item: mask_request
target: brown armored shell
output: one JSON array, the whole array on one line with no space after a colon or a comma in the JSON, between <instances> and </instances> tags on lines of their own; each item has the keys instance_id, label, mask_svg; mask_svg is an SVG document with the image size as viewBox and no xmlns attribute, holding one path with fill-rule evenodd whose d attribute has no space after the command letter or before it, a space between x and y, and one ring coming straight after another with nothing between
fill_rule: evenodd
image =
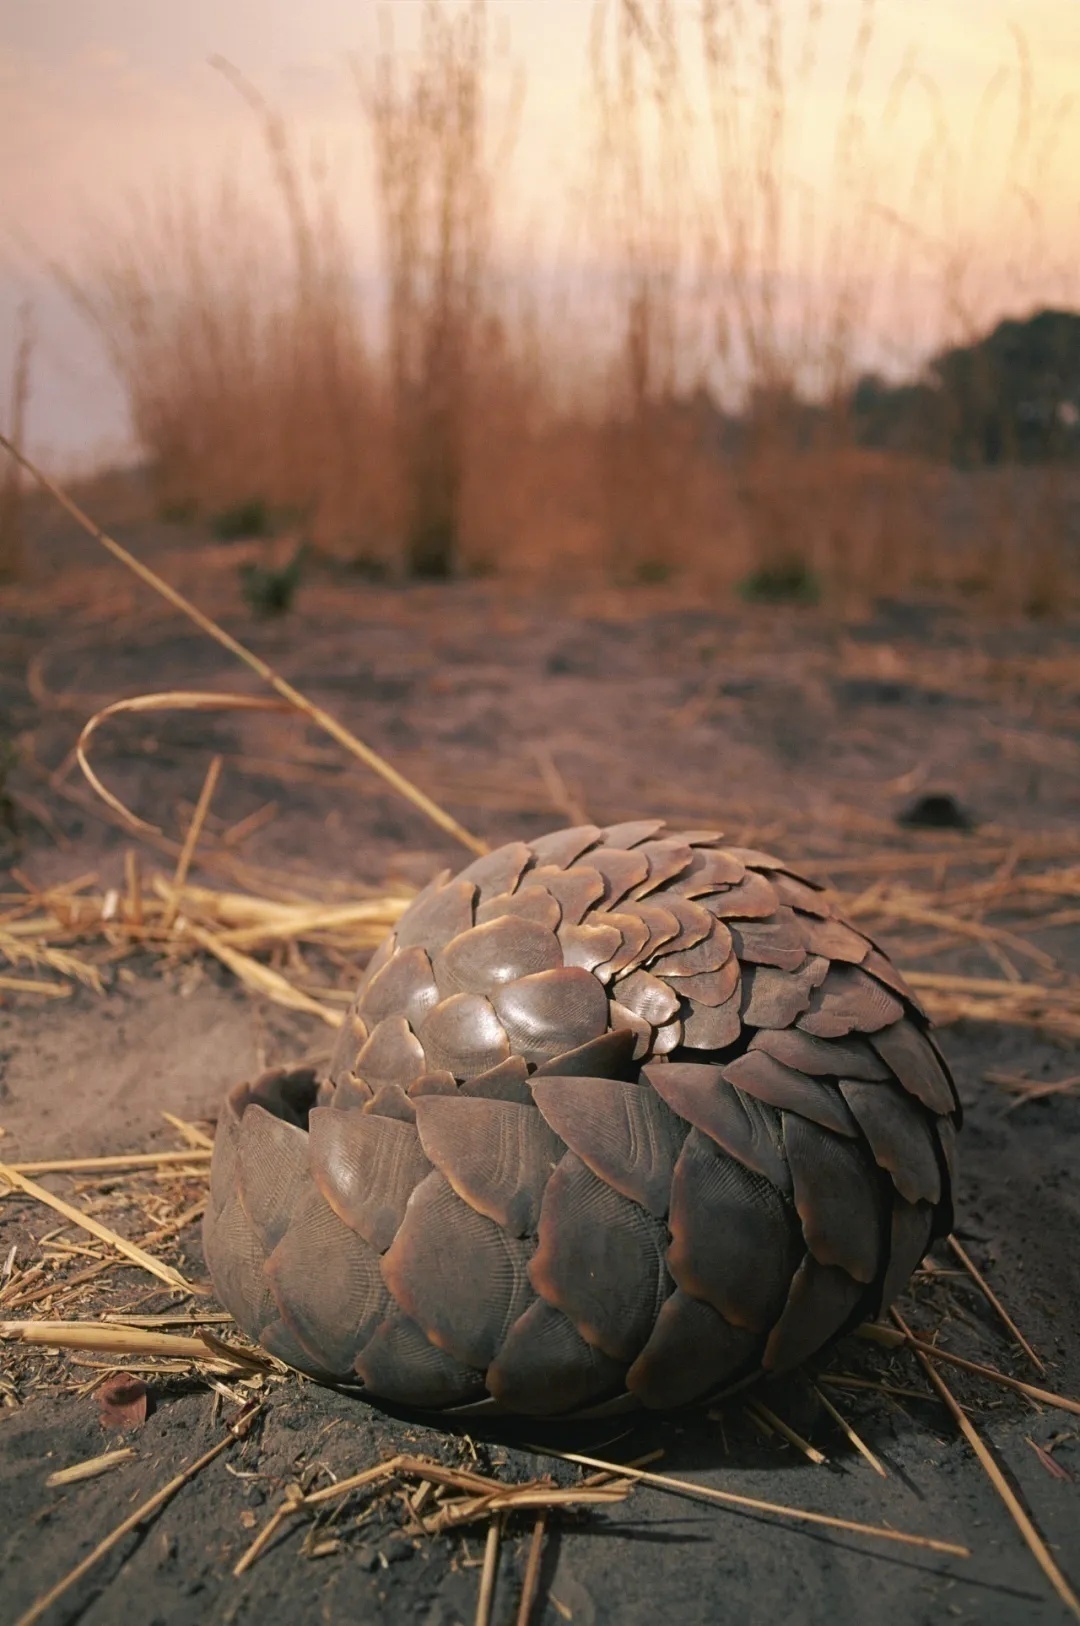
<instances>
[{"instance_id":1,"label":"brown armored shell","mask_svg":"<svg viewBox=\"0 0 1080 1626\"><path fill-rule=\"evenodd\" d=\"M674 832L649 820L602 830L589 826L503 847L422 892L368 967L322 1084L309 1072L273 1073L231 1092L218 1125L204 1238L216 1292L246 1332L291 1365L391 1402L430 1408L491 1407L540 1415L685 1404L796 1365L894 1299L934 1236L949 1230L957 1095L916 1000L881 951L837 915L820 890L762 852L723 847L715 831Z\"/></svg>"}]
</instances>

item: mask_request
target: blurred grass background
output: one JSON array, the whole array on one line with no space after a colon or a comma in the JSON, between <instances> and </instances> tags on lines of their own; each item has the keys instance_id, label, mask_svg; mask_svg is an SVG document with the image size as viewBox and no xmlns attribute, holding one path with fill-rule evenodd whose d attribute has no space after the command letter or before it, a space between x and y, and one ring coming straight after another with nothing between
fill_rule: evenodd
<instances>
[{"instance_id":1,"label":"blurred grass background","mask_svg":"<svg viewBox=\"0 0 1080 1626\"><path fill-rule=\"evenodd\" d=\"M847 613L880 593L949 592L982 609L1046 615L1076 603L1080 546L1080 317L1072 264L1054 264L1046 227L1057 162L1078 115L1069 100L1045 101L1024 35L988 79L971 128L952 128L949 91L908 58L896 63L885 97L867 87L881 16L873 0L848 5L843 92L824 104L815 89L826 20L822 0L596 0L591 18L579 185L561 201L565 220L534 246L504 229L515 183L514 148L529 107L528 72L480 0L425 0L418 36L404 48L386 11L378 51L354 66L358 141L366 141L381 272L363 276L339 182L236 65L214 63L247 105L263 144L274 191L253 191L236 170L160 183L98 226L78 259L52 269L107 346L161 519L209 524L220 539L280 531L376 577L488 574L559 581L568 570L626 585L688 580L705 593L830 605ZM17 486L4 487L0 570L21 572ZM32 384L29 316L8 412L18 436ZM806 181L807 144L829 151L825 185Z\"/></svg>"}]
</instances>

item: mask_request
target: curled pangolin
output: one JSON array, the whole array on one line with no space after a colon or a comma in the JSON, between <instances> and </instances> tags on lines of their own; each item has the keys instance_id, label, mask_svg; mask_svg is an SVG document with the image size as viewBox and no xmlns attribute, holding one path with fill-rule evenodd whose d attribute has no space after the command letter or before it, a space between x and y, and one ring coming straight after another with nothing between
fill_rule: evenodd
<instances>
[{"instance_id":1,"label":"curled pangolin","mask_svg":"<svg viewBox=\"0 0 1080 1626\"><path fill-rule=\"evenodd\" d=\"M881 951L837 915L821 890L766 854L723 846L715 831L668 832L655 820L599 829L590 825L508 845L431 884L413 903L368 966L323 1082L308 1070L273 1073L230 1092L217 1128L203 1242L217 1294L245 1331L290 1365L390 1402L431 1409L484 1406L539 1416L687 1404L796 1365L893 1301L933 1238L949 1230L958 1096L917 1001Z\"/></svg>"}]
</instances>

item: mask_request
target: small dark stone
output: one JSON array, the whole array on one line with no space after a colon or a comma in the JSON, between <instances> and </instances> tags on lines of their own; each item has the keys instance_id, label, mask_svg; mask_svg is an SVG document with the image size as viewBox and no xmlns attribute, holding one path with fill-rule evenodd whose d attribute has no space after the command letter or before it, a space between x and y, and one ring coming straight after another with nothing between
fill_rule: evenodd
<instances>
[{"instance_id":1,"label":"small dark stone","mask_svg":"<svg viewBox=\"0 0 1080 1626\"><path fill-rule=\"evenodd\" d=\"M918 795L897 814L897 823L907 828L973 830L976 826L976 821L970 812L949 792L929 792Z\"/></svg>"}]
</instances>

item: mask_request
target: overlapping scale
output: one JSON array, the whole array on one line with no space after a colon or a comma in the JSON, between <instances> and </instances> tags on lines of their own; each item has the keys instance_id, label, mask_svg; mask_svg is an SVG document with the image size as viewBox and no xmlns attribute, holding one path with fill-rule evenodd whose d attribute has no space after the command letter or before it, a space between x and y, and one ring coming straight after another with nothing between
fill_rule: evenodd
<instances>
[{"instance_id":1,"label":"overlapping scale","mask_svg":"<svg viewBox=\"0 0 1080 1626\"><path fill-rule=\"evenodd\" d=\"M418 1103L417 1126L424 1154L463 1200L517 1238L536 1231L546 1181L565 1150L557 1134L531 1106L491 1098L459 1099L441 1097Z\"/></svg>"},{"instance_id":2,"label":"overlapping scale","mask_svg":"<svg viewBox=\"0 0 1080 1626\"><path fill-rule=\"evenodd\" d=\"M432 1343L468 1367L485 1368L493 1360L511 1326L534 1296L528 1277L529 1248L458 1196L444 1175L435 1169L413 1192L403 1222L381 1264L384 1280L396 1302Z\"/></svg>"},{"instance_id":3,"label":"overlapping scale","mask_svg":"<svg viewBox=\"0 0 1080 1626\"><path fill-rule=\"evenodd\" d=\"M344 1377L349 1374L358 1353L387 1312L389 1296L380 1271L379 1254L360 1234L340 1219L315 1185L309 1185L266 1263L266 1274L281 1317L321 1369Z\"/></svg>"},{"instance_id":4,"label":"overlapping scale","mask_svg":"<svg viewBox=\"0 0 1080 1626\"><path fill-rule=\"evenodd\" d=\"M665 1227L634 1202L613 1190L573 1153L567 1153L553 1172L543 1198L537 1247L529 1267L529 1276L538 1294L568 1317L584 1339L614 1360L632 1361L648 1339L660 1307L670 1288L664 1261Z\"/></svg>"},{"instance_id":5,"label":"overlapping scale","mask_svg":"<svg viewBox=\"0 0 1080 1626\"><path fill-rule=\"evenodd\" d=\"M689 1134L679 1158L672 1185L668 1266L683 1291L712 1305L730 1324L757 1333L766 1333L784 1301L793 1270L803 1249L791 1208L774 1185L725 1152L709 1137L695 1129Z\"/></svg>"},{"instance_id":6,"label":"overlapping scale","mask_svg":"<svg viewBox=\"0 0 1080 1626\"><path fill-rule=\"evenodd\" d=\"M959 1100L913 995L878 947L841 918L829 895L765 852L725 846L715 830L668 831L655 819L513 841L426 887L370 961L321 1081L308 1069L278 1071L230 1092L218 1126L204 1229L206 1257L220 1297L248 1333L289 1363L324 1378L351 1375L372 1398L426 1408L494 1406L531 1415L606 1414L627 1404L678 1407L809 1358L859 1318L876 1314L901 1291L931 1239L950 1227Z\"/></svg>"}]
</instances>

